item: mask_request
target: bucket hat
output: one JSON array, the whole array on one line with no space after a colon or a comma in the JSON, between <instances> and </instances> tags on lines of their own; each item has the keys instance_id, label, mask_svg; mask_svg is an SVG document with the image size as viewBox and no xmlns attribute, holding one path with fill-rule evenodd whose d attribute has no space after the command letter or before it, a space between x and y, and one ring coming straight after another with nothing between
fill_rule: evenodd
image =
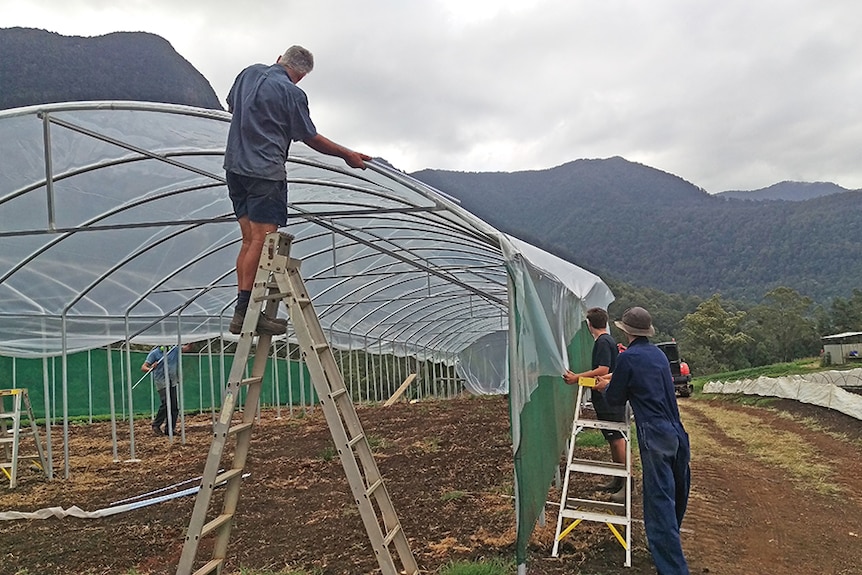
<instances>
[{"instance_id":1,"label":"bucket hat","mask_svg":"<svg viewBox=\"0 0 862 575\"><path fill-rule=\"evenodd\" d=\"M632 307L623 312L622 319L614 322L617 327L626 333L635 336L651 336L655 334L655 330L652 324L650 315L648 311L641 307Z\"/></svg>"}]
</instances>

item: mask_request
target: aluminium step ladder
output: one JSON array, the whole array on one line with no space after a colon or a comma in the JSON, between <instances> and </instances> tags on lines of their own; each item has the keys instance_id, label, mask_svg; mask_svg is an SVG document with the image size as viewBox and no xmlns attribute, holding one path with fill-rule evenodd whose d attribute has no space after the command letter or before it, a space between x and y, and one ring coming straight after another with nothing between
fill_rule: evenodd
<instances>
[{"instance_id":1,"label":"aluminium step ladder","mask_svg":"<svg viewBox=\"0 0 862 575\"><path fill-rule=\"evenodd\" d=\"M350 393L346 387L300 274L300 260L289 258L292 235L275 232L267 234L248 309L229 377L221 413L214 427L214 435L177 570L177 575L189 575L194 567L198 546L202 537L212 533L216 537L211 559L193 573L197 575L220 573L224 565L230 532L238 505L240 488L272 336L259 335L250 377L243 376L259 318L259 304L263 301L267 317L276 317L280 300L286 301L291 322L318 396L346 475L383 575L418 575L419 570L388 494L355 410ZM214 489L221 484L226 485L221 512L208 522L206 518ZM248 389L241 422L232 421L239 392L242 387ZM233 462L222 471L222 458L229 438L235 438ZM396 566L392 551L393 545L402 568Z\"/></svg>"},{"instance_id":2,"label":"aluminium step ladder","mask_svg":"<svg viewBox=\"0 0 862 575\"><path fill-rule=\"evenodd\" d=\"M571 435L568 441L566 471L563 483L552 555L558 557L559 543L583 521L598 522L606 524L625 551L625 567L631 567L631 512L632 490L631 455L631 410L627 404L625 422L604 421L584 416L584 389L595 384L595 378L580 378ZM626 464L599 460L592 460L576 457L576 441L578 434L586 429L615 430L622 434L626 444ZM625 501L621 503L570 496L569 490L585 475L594 475L625 478ZM624 531L623 535L616 526L621 526ZM567 519L570 523L564 529L564 523Z\"/></svg>"},{"instance_id":3,"label":"aluminium step ladder","mask_svg":"<svg viewBox=\"0 0 862 575\"><path fill-rule=\"evenodd\" d=\"M3 461L0 461L0 468L9 480L9 488L17 487L20 461L32 461L45 475L48 480L52 480L52 469L47 463L28 393L26 388L0 389L0 445L2 445ZM35 444L35 453L22 455L21 451L22 441L31 438Z\"/></svg>"}]
</instances>

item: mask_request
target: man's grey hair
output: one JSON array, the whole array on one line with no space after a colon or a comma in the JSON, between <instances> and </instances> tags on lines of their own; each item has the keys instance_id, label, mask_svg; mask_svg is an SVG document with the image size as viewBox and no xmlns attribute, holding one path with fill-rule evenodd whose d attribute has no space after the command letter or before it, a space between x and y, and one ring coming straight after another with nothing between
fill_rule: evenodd
<instances>
[{"instance_id":1,"label":"man's grey hair","mask_svg":"<svg viewBox=\"0 0 862 575\"><path fill-rule=\"evenodd\" d=\"M314 61L312 53L304 47L294 45L287 49L279 59L278 63L304 75L311 72L314 65Z\"/></svg>"}]
</instances>

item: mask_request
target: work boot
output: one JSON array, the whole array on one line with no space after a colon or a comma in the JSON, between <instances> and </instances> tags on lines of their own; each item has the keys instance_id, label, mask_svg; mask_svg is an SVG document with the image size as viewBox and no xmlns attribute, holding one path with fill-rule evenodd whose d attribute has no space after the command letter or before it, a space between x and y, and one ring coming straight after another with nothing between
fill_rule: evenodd
<instances>
[{"instance_id":1,"label":"work boot","mask_svg":"<svg viewBox=\"0 0 862 575\"><path fill-rule=\"evenodd\" d=\"M621 504L625 503L626 499L626 488L624 484L619 490L611 494L610 497L611 502Z\"/></svg>"},{"instance_id":2,"label":"work boot","mask_svg":"<svg viewBox=\"0 0 862 575\"><path fill-rule=\"evenodd\" d=\"M160 427L156 425L152 425L152 428L154 435L160 436L164 434L163 433Z\"/></svg>"},{"instance_id":3,"label":"work boot","mask_svg":"<svg viewBox=\"0 0 862 575\"><path fill-rule=\"evenodd\" d=\"M257 333L260 335L280 335L286 333L287 325L287 321L280 318L271 319L263 313L261 313L257 324ZM246 312L236 311L235 312L229 326L230 333L237 335L241 333Z\"/></svg>"},{"instance_id":4,"label":"work boot","mask_svg":"<svg viewBox=\"0 0 862 575\"><path fill-rule=\"evenodd\" d=\"M624 478L620 477L612 477L609 481L595 488L599 491L610 492L615 492L625 485Z\"/></svg>"}]
</instances>

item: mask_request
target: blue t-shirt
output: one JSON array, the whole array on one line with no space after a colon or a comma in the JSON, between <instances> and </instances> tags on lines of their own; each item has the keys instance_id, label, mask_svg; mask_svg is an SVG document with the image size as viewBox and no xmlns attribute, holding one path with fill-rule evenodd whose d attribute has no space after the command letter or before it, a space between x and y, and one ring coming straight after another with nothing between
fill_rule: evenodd
<instances>
[{"instance_id":1,"label":"blue t-shirt","mask_svg":"<svg viewBox=\"0 0 862 575\"><path fill-rule=\"evenodd\" d=\"M237 76L227 98L228 107L232 115L224 157L224 169L240 175L278 181L286 179L285 164L291 142L305 140L316 135L317 131L310 117L307 95L292 82L286 70L280 65L255 64L246 68Z\"/></svg>"},{"instance_id":2,"label":"blue t-shirt","mask_svg":"<svg viewBox=\"0 0 862 575\"><path fill-rule=\"evenodd\" d=\"M167 364L168 376L171 382L172 388L178 384L179 376L179 347L175 346L169 348L165 346L159 346L150 351L145 361L152 366L163 358L166 350L167 352ZM165 364L161 363L154 367L150 373L153 375L153 379L157 389L162 389L166 387L165 380Z\"/></svg>"}]
</instances>

